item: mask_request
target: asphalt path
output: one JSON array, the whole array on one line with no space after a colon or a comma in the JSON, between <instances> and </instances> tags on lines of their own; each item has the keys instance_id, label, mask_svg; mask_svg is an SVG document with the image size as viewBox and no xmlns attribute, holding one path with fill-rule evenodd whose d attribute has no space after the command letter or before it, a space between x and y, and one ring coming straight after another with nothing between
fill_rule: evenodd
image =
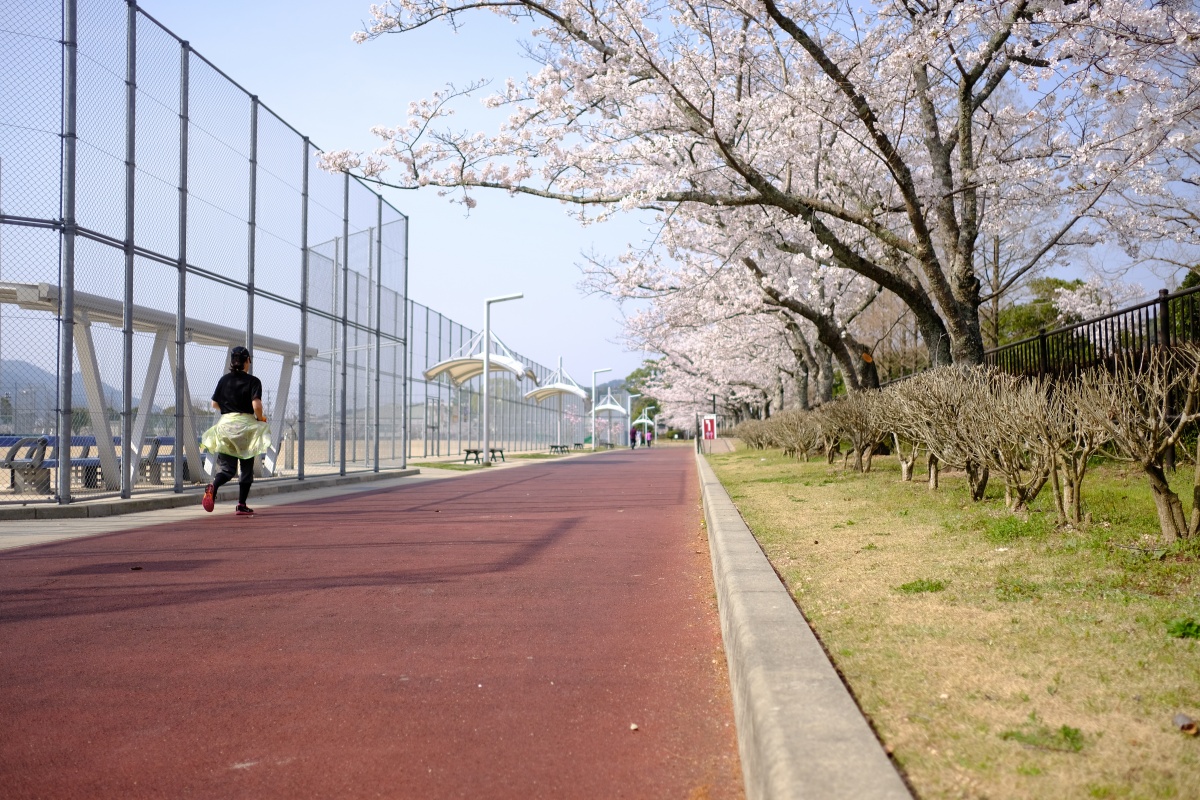
<instances>
[{"instance_id":1,"label":"asphalt path","mask_svg":"<svg viewBox=\"0 0 1200 800\"><path fill-rule=\"evenodd\" d=\"M45 797L734 798L743 796L732 712L692 453L686 448L618 451L271 508L254 519L224 513L0 553L0 794L7 798Z\"/></svg>"}]
</instances>

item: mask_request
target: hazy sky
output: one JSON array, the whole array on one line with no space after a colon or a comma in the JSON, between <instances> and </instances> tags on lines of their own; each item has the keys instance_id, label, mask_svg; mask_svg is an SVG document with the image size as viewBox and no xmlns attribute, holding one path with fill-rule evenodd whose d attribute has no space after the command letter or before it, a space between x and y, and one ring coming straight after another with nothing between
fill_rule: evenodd
<instances>
[{"instance_id":1,"label":"hazy sky","mask_svg":"<svg viewBox=\"0 0 1200 800\"><path fill-rule=\"evenodd\" d=\"M457 34L439 25L357 46L350 38L368 16L369 0L142 0L141 6L322 148L372 149L377 142L367 130L377 124L395 125L405 122L408 104L452 83L461 86L484 77L502 83L505 77L524 74L534 68L520 56L522 29L485 13L475 17ZM385 196L411 219L410 296L464 324L481 328L484 298L522 291L526 299L493 306L493 328L510 346L545 365L554 366L561 355L568 370L582 385L590 382L592 369L613 367L613 376L624 376L641 362L642 352L627 352L619 342L621 309L608 298L583 296L577 288L581 252L617 254L629 243L644 241L646 229L633 218L584 228L570 218L561 204L532 198L512 198L502 192L477 191L478 206L466 217L463 207L429 189L410 193L385 189ZM494 119L470 98L459 105L454 127L494 130Z\"/></svg>"}]
</instances>

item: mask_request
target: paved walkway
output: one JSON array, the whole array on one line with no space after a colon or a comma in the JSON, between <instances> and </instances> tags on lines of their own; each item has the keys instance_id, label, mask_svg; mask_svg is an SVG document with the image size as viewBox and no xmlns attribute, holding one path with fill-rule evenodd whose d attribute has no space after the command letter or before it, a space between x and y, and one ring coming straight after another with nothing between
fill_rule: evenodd
<instances>
[{"instance_id":1,"label":"paved walkway","mask_svg":"<svg viewBox=\"0 0 1200 800\"><path fill-rule=\"evenodd\" d=\"M706 541L701 529L694 456L688 448L655 448L461 475L453 480L419 481L270 508L255 519L190 514L167 524L0 552L0 783L5 797L459 797L636 798L741 797L742 787Z\"/></svg>"}]
</instances>

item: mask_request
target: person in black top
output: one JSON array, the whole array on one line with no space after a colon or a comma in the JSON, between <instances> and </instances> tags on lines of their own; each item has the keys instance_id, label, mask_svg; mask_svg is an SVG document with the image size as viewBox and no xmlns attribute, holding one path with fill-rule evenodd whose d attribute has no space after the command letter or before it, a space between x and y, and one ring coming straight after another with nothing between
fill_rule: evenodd
<instances>
[{"instance_id":1,"label":"person in black top","mask_svg":"<svg viewBox=\"0 0 1200 800\"><path fill-rule=\"evenodd\" d=\"M246 505L253 480L254 459L270 447L270 438L262 405L262 389L261 380L245 371L252 361L249 351L240 345L230 351L230 371L219 380L212 396L212 406L222 414L218 424L206 431L202 439L202 448L217 455L219 472L206 488L202 503L205 510L210 512L214 509L217 490L232 479L240 470L239 499L234 513L240 516L250 516L255 512Z\"/></svg>"}]
</instances>

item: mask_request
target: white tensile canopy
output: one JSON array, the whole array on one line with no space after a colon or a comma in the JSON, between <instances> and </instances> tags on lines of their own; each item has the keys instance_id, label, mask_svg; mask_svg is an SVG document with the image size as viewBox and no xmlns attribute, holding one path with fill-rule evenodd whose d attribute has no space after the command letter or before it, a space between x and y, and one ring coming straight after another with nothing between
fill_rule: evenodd
<instances>
[{"instance_id":1,"label":"white tensile canopy","mask_svg":"<svg viewBox=\"0 0 1200 800\"><path fill-rule=\"evenodd\" d=\"M561 365L561 359L557 370L547 378L547 382L531 390L523 396L527 399L532 399L540 404L543 400L556 396L560 397L570 395L586 400L587 392L578 385L565 370Z\"/></svg>"},{"instance_id":2,"label":"white tensile canopy","mask_svg":"<svg viewBox=\"0 0 1200 800\"><path fill-rule=\"evenodd\" d=\"M477 334L450 357L429 368L424 373L426 380L433 380L445 373L456 386L483 374L484 368L483 332ZM526 377L538 383L536 375L533 370L515 358L510 349L493 334L491 340L489 359L491 371L509 372L519 379Z\"/></svg>"},{"instance_id":3,"label":"white tensile canopy","mask_svg":"<svg viewBox=\"0 0 1200 800\"><path fill-rule=\"evenodd\" d=\"M615 401L611 393L611 388L610 386L604 399L599 405L595 406L594 411L598 412L602 411L617 412L623 415L626 414L626 409Z\"/></svg>"},{"instance_id":4,"label":"white tensile canopy","mask_svg":"<svg viewBox=\"0 0 1200 800\"><path fill-rule=\"evenodd\" d=\"M536 387L523 395L527 399L534 399L539 405L543 400L553 397L558 397L558 414L556 440L556 445L562 445L563 397L568 396L574 396L584 400L589 395L571 377L564 368L560 356L557 370L546 379L546 383Z\"/></svg>"},{"instance_id":5,"label":"white tensile canopy","mask_svg":"<svg viewBox=\"0 0 1200 800\"><path fill-rule=\"evenodd\" d=\"M648 427L652 427L655 425L654 421L649 418L645 409L637 419L632 422L632 425L636 426L640 425Z\"/></svg>"}]
</instances>

